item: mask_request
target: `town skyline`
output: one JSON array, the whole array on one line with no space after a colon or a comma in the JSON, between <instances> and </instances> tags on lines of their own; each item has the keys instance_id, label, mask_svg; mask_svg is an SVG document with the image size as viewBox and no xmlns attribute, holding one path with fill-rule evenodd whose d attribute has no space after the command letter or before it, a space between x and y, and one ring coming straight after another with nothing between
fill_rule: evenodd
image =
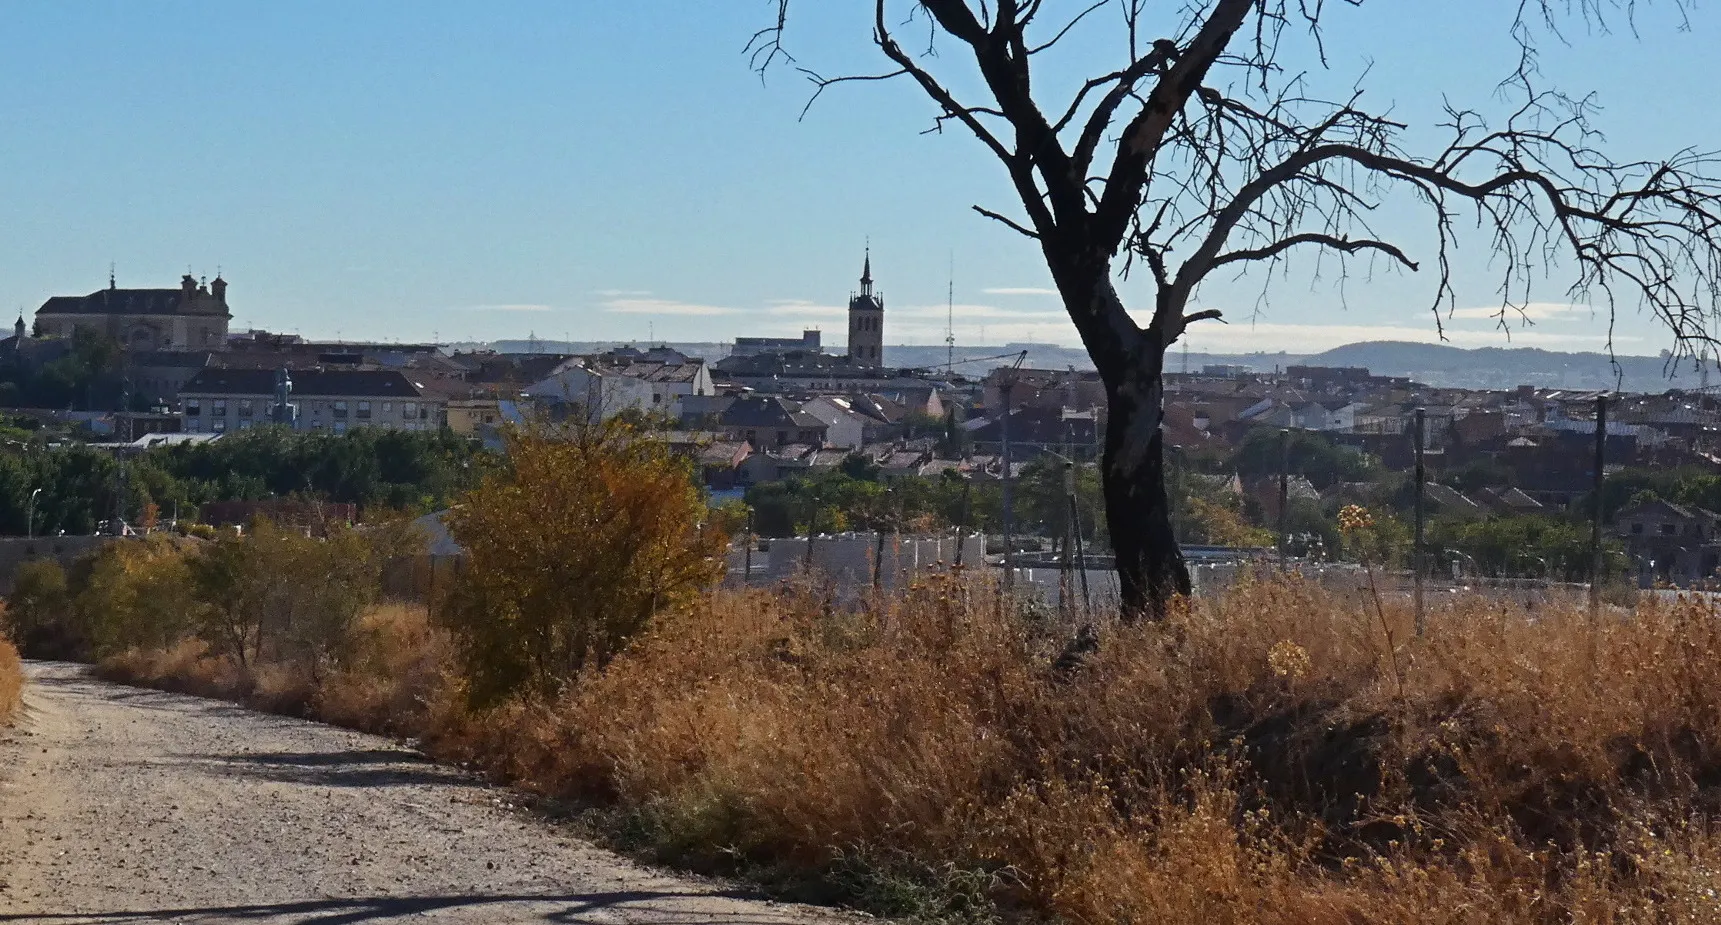
<instances>
[{"instance_id":1,"label":"town skyline","mask_svg":"<svg viewBox=\"0 0 1721 925\"><path fill-rule=\"evenodd\" d=\"M9 35L76 34L90 53L88 67L58 68L46 46L16 43L0 66L16 142L0 155L0 199L14 219L0 227L0 296L27 313L50 295L95 290L113 266L123 287L169 287L184 269L234 282L235 327L296 331L315 338L468 341L523 339L718 341L818 327L835 335L868 242L889 308L887 344L942 344L950 293L958 342L1076 344L1034 245L969 210L972 204L1006 207L1009 189L968 138L922 134L932 115L910 86L839 87L799 117L811 89L786 72L761 83L739 50L767 10L680 9L659 1L626 8L541 6L533 35L519 35L509 14L450 5L428 7L409 20L322 3L265 12L183 1L160 12L72 3L5 11ZM1258 280L1210 285L1203 302L1226 308L1232 324L1196 327L1191 349L1210 352L1313 351L1368 339L1437 342L1429 280L1391 271L1338 286L1296 266L1258 309ZM1600 35L1569 34L1574 53L1546 64L1548 80L1578 92L1603 88L1601 122L1628 156L1661 151L1670 141L1717 148L1718 104L1702 98L1697 37L1718 14L1696 8L1690 35L1671 29L1668 11L1644 12L1672 47L1608 40L1606 55L1584 55ZM1508 338L1487 316L1498 306L1484 248L1460 252L1458 301L1445 333L1454 346L1531 346L1562 350L1600 350L1609 336L1605 313L1566 304L1557 286L1545 286ZM1427 128L1439 114L1429 87L1482 97L1513 63L1505 37L1475 41L1462 61L1438 51L1465 32L1465 16L1396 13L1430 36L1370 88L1395 100L1409 123ZM861 11L806 8L794 24L798 55L823 72L864 72L877 64ZM1627 307L1611 333L1618 352L1651 356L1671 343L1664 331ZM199 54L144 62L136 49L170 47L194 24ZM1339 37L1368 30L1381 13L1363 9L1333 18ZM1109 54L1108 26L1071 36L1075 53ZM1329 78L1348 81L1370 62L1337 58ZM1126 302L1145 303L1145 281L1123 282ZM1463 8L1483 19L1505 15L1476 0ZM1426 251L1418 228L1387 226Z\"/></svg>"}]
</instances>

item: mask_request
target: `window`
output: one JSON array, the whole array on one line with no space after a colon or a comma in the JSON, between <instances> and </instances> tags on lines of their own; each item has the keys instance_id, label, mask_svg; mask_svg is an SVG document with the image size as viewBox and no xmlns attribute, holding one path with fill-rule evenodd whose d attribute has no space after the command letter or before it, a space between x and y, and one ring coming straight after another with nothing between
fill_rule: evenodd
<instances>
[{"instance_id":1,"label":"window","mask_svg":"<svg viewBox=\"0 0 1721 925\"><path fill-rule=\"evenodd\" d=\"M1660 525L1660 533L1663 535L1675 535L1677 532L1677 525L1670 523L1664 523Z\"/></svg>"},{"instance_id":2,"label":"window","mask_svg":"<svg viewBox=\"0 0 1721 925\"><path fill-rule=\"evenodd\" d=\"M402 402L402 413L403 419L410 420L414 419L417 415L417 411L416 402Z\"/></svg>"},{"instance_id":3,"label":"window","mask_svg":"<svg viewBox=\"0 0 1721 925\"><path fill-rule=\"evenodd\" d=\"M334 432L338 434L346 433L347 425L344 420L337 420L334 424Z\"/></svg>"},{"instance_id":4,"label":"window","mask_svg":"<svg viewBox=\"0 0 1721 925\"><path fill-rule=\"evenodd\" d=\"M185 401L184 407L186 416L195 417L201 414L201 400L192 398Z\"/></svg>"},{"instance_id":5,"label":"window","mask_svg":"<svg viewBox=\"0 0 1721 925\"><path fill-rule=\"evenodd\" d=\"M1641 535L1644 531L1644 525L1640 522L1635 522L1630 525L1630 532L1634 535Z\"/></svg>"},{"instance_id":6,"label":"window","mask_svg":"<svg viewBox=\"0 0 1721 925\"><path fill-rule=\"evenodd\" d=\"M393 412L392 402L384 401L381 405L380 411L385 414Z\"/></svg>"},{"instance_id":7,"label":"window","mask_svg":"<svg viewBox=\"0 0 1721 925\"><path fill-rule=\"evenodd\" d=\"M332 403L333 407L333 416L338 420L345 419L348 414L348 403L343 400L337 400Z\"/></svg>"},{"instance_id":8,"label":"window","mask_svg":"<svg viewBox=\"0 0 1721 925\"><path fill-rule=\"evenodd\" d=\"M250 420L240 420L238 424L238 430L246 430L250 428L253 422Z\"/></svg>"},{"instance_id":9,"label":"window","mask_svg":"<svg viewBox=\"0 0 1721 925\"><path fill-rule=\"evenodd\" d=\"M253 403L251 399L240 399L238 402L238 415L243 418L251 417L253 413Z\"/></svg>"},{"instance_id":10,"label":"window","mask_svg":"<svg viewBox=\"0 0 1721 925\"><path fill-rule=\"evenodd\" d=\"M356 416L361 419L369 419L371 416L371 402L367 400L357 401Z\"/></svg>"},{"instance_id":11,"label":"window","mask_svg":"<svg viewBox=\"0 0 1721 925\"><path fill-rule=\"evenodd\" d=\"M187 433L197 433L201 432L201 421L193 419L186 422L185 428Z\"/></svg>"},{"instance_id":12,"label":"window","mask_svg":"<svg viewBox=\"0 0 1721 925\"><path fill-rule=\"evenodd\" d=\"M212 431L216 433L223 433L226 429L226 422L224 418L216 418L213 422Z\"/></svg>"},{"instance_id":13,"label":"window","mask_svg":"<svg viewBox=\"0 0 1721 925\"><path fill-rule=\"evenodd\" d=\"M216 399L212 401L212 415L216 417L225 417L227 413L227 401L224 399Z\"/></svg>"}]
</instances>

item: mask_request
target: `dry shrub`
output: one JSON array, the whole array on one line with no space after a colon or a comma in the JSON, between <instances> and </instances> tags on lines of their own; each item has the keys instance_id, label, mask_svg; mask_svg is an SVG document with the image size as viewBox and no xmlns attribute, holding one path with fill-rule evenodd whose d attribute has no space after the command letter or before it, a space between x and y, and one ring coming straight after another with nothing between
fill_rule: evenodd
<instances>
[{"instance_id":1,"label":"dry shrub","mask_svg":"<svg viewBox=\"0 0 1721 925\"><path fill-rule=\"evenodd\" d=\"M719 592L658 618L603 670L582 672L556 697L517 697L488 712L466 707L451 642L414 607L372 608L333 672L296 697L311 713L352 726L422 737L431 754L479 763L498 777L542 792L618 809L612 817L661 857L706 869L760 871L816 885L798 896L865 903L879 912L956 919L1007 913L1073 922L1211 923L1653 923L1721 919L1721 837L1708 821L1721 806L1721 648L1721 614L1699 600L1651 602L1592 621L1582 605L1463 596L1435 608L1423 639L1402 603L1285 580L1246 581L1228 594L1181 607L1162 623L1101 627L1099 651L1077 661L1063 656L1072 630L1029 617L982 577L939 574L894 597L839 603L815 587ZM199 678L205 692L231 683L219 665L182 645L134 674ZM258 676L251 700L275 683Z\"/></svg>"},{"instance_id":2,"label":"dry shrub","mask_svg":"<svg viewBox=\"0 0 1721 925\"><path fill-rule=\"evenodd\" d=\"M1434 612L1428 637L1417 640L1407 607L1292 581L1247 582L1223 598L1195 602L1158 624L1104 627L1100 651L1069 674L1054 667L1064 636L1042 634L982 582L939 576L898 598L849 609L808 590L721 592L684 615L665 617L604 671L584 677L556 702L515 702L440 742L443 748L544 791L634 808L662 855L703 867L766 865L831 877L848 857L909 859L923 871L977 870L1001 904L1074 921L1234 922L1629 922L1704 898L1713 838L1700 821L1721 796L1721 762L1707 743L1721 741L1721 622L1707 605L1688 600L1590 620L1583 607L1464 597Z\"/></svg>"},{"instance_id":3,"label":"dry shrub","mask_svg":"<svg viewBox=\"0 0 1721 925\"><path fill-rule=\"evenodd\" d=\"M358 621L341 668L323 679L315 695L314 715L327 722L383 734L418 737L455 712L453 674L454 646L445 632L431 625L423 606L394 603L372 606Z\"/></svg>"},{"instance_id":4,"label":"dry shrub","mask_svg":"<svg viewBox=\"0 0 1721 925\"><path fill-rule=\"evenodd\" d=\"M23 671L19 653L12 643L4 636L0 634L0 725L5 725L14 721L22 705Z\"/></svg>"},{"instance_id":5,"label":"dry shrub","mask_svg":"<svg viewBox=\"0 0 1721 925\"><path fill-rule=\"evenodd\" d=\"M186 639L167 649L132 649L103 660L94 670L106 680L186 694L237 701L266 712L307 717L379 734L422 736L449 707L453 686L449 681L452 647L442 632L430 626L422 607L386 603L366 610L353 629L339 669L313 672L307 663L295 661L240 665L235 659L197 639Z\"/></svg>"},{"instance_id":6,"label":"dry shrub","mask_svg":"<svg viewBox=\"0 0 1721 925\"><path fill-rule=\"evenodd\" d=\"M713 522L686 459L618 419L598 424L541 425L505 433L508 470L489 475L447 515L449 532L465 550L465 566L439 616L457 637L470 701L492 707L521 692L551 694L584 667L607 664L659 612L692 600L721 577L727 538Z\"/></svg>"}]
</instances>

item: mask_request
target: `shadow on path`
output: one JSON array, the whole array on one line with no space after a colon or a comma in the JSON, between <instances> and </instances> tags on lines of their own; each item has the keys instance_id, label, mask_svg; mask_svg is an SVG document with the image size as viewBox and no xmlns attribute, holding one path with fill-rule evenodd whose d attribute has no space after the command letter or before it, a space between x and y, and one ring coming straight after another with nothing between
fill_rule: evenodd
<instances>
[{"instance_id":1,"label":"shadow on path","mask_svg":"<svg viewBox=\"0 0 1721 925\"><path fill-rule=\"evenodd\" d=\"M336 751L295 752L261 752L230 754L185 754L172 756L173 760L217 776L238 776L274 782L331 787L380 787L404 785L442 785L469 786L479 782L473 776L458 769L434 763L416 753L393 749L351 749Z\"/></svg>"},{"instance_id":2,"label":"shadow on path","mask_svg":"<svg viewBox=\"0 0 1721 925\"><path fill-rule=\"evenodd\" d=\"M783 908L781 916L698 910L697 905L708 900L754 899L756 895L735 890L696 894L650 891L623 891L585 894L519 894L377 897L247 905L165 908L94 913L0 914L0 922L82 923L221 922L272 922L295 925L356 925L389 922L440 911L483 908L486 922L504 921L493 916L524 912L528 918L512 917L507 921L538 921L552 923L588 922L587 915L623 907L628 914L652 925L684 925L720 921L734 925L781 925L796 919L791 909ZM541 910L496 908L511 904L523 907L553 905L561 908ZM600 921L614 921L613 915L604 915Z\"/></svg>"}]
</instances>

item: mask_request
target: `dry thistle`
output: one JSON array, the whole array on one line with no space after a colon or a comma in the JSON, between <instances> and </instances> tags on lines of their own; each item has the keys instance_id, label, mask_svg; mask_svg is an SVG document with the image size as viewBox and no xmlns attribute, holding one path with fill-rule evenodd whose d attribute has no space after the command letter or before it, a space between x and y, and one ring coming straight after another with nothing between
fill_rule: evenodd
<instances>
[{"instance_id":1,"label":"dry thistle","mask_svg":"<svg viewBox=\"0 0 1721 925\"><path fill-rule=\"evenodd\" d=\"M1308 675L1312 669L1312 663L1308 652L1301 646L1289 640L1282 640L1271 647L1268 654L1268 665L1277 677L1298 680Z\"/></svg>"},{"instance_id":2,"label":"dry thistle","mask_svg":"<svg viewBox=\"0 0 1721 925\"><path fill-rule=\"evenodd\" d=\"M1338 513L1338 522L1341 532L1345 534L1352 534L1374 527L1373 515L1363 506L1353 504L1344 506Z\"/></svg>"}]
</instances>

